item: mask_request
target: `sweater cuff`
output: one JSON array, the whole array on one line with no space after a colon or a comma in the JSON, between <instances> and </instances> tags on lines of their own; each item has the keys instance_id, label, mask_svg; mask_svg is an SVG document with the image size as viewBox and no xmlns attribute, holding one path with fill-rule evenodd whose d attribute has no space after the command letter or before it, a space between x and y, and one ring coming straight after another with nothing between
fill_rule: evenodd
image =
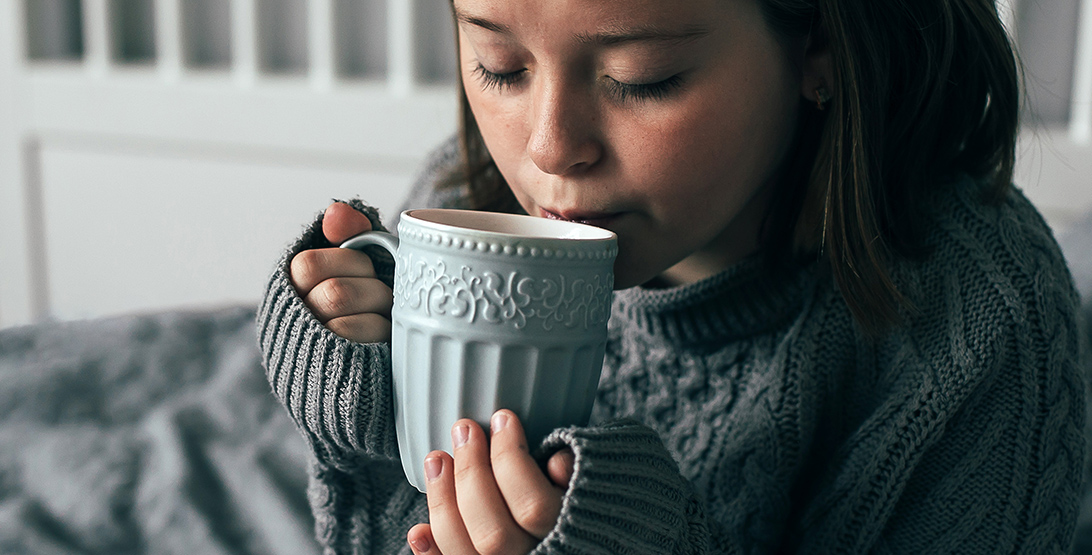
<instances>
[{"instance_id":1,"label":"sweater cuff","mask_svg":"<svg viewBox=\"0 0 1092 555\"><path fill-rule=\"evenodd\" d=\"M292 285L289 276L289 265L295 254L307 249L332 247L321 233L321 214L285 252L270 278L257 317L258 340L268 380L274 393L284 405L309 443L319 461L334 466L350 465L358 459L398 459L398 451L394 427L390 355L390 346L386 343L359 344L337 336L322 324L304 304ZM373 256L373 263L380 278L389 283L393 270L392 258L384 251ZM384 230L374 209L354 200L347 203L369 217L375 230Z\"/></svg>"},{"instance_id":2,"label":"sweater cuff","mask_svg":"<svg viewBox=\"0 0 1092 555\"><path fill-rule=\"evenodd\" d=\"M535 550L534 554L602 554L631 553L640 554L703 553L708 551L709 534L706 527L704 511L689 482L682 476L676 463L653 430L632 420L624 420L593 428L570 428L557 430L544 440L542 450L546 455L569 446L574 454L574 472L562 503L562 508L557 525Z\"/></svg>"}]
</instances>

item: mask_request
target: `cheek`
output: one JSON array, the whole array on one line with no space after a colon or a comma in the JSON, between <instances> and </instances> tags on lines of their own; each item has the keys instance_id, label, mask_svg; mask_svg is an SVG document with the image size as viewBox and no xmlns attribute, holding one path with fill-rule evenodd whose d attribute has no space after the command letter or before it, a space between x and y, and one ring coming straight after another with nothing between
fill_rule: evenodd
<instances>
[{"instance_id":1,"label":"cheek","mask_svg":"<svg viewBox=\"0 0 1092 555\"><path fill-rule=\"evenodd\" d=\"M667 200L674 203L701 202L694 197L709 194L722 196L734 194L724 190L732 189L744 194L766 182L777 172L786 152L791 146L797 107L795 96L789 93L790 85L778 79L764 86L734 87L724 83L704 89L710 94L694 94L687 104L660 117L641 132L631 135L640 138L626 145L633 173L640 176L639 184L676 183L688 190L668 191Z\"/></svg>"},{"instance_id":2,"label":"cheek","mask_svg":"<svg viewBox=\"0 0 1092 555\"><path fill-rule=\"evenodd\" d=\"M501 99L494 92L481 89L478 77L472 72L475 65L473 51L460 32L460 61L463 90L470 108L486 146L502 172L509 166L522 144L519 139L522 133L521 116L522 110L518 102L514 102L510 99Z\"/></svg>"},{"instance_id":3,"label":"cheek","mask_svg":"<svg viewBox=\"0 0 1092 555\"><path fill-rule=\"evenodd\" d=\"M510 176L513 169L517 167L523 155L527 139L527 133L524 128L522 110L518 103L510 100L501 102L491 93L478 89L475 82L471 81L463 87L472 112L487 149L503 175ZM464 76L464 80L474 79L474 75Z\"/></svg>"},{"instance_id":4,"label":"cheek","mask_svg":"<svg viewBox=\"0 0 1092 555\"><path fill-rule=\"evenodd\" d=\"M692 106L685 110L673 110L657 120L625 133L631 139L616 145L623 182L642 191L644 196L659 210L669 213L688 210L703 197L720 189L725 182L735 181L738 176L740 152L743 143L732 129L734 121L722 108L713 110Z\"/></svg>"}]
</instances>

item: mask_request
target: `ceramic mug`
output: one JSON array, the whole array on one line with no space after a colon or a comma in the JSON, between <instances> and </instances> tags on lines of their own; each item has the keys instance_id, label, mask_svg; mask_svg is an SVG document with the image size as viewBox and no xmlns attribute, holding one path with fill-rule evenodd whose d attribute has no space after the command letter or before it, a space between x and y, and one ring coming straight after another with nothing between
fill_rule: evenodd
<instances>
[{"instance_id":1,"label":"ceramic mug","mask_svg":"<svg viewBox=\"0 0 1092 555\"><path fill-rule=\"evenodd\" d=\"M584 224L518 215L461 210L423 209L402 212L397 237L383 232L367 232L343 242L341 248L385 247L395 258L391 349L396 429L403 468L411 484L425 492L424 457L432 450L452 451L450 428L459 418L473 418L487 429L490 416L503 407L511 410L520 418L532 447L557 427L586 424L594 401L603 360L613 284L613 263L618 251L615 233Z\"/></svg>"}]
</instances>

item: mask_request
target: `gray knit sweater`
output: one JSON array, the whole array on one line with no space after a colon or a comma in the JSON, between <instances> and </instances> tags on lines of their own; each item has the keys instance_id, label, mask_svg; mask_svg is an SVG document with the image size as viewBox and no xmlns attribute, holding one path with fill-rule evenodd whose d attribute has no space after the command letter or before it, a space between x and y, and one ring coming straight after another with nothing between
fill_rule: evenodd
<instances>
[{"instance_id":1,"label":"gray knit sweater","mask_svg":"<svg viewBox=\"0 0 1092 555\"><path fill-rule=\"evenodd\" d=\"M997 207L980 204L975 182L961 178L936 195L929 258L897 268L898 283L918 305L905 325L877 342L863 339L829 276L817 266L777 273L751 259L702 282L667 290L633 288L615 293L606 360L591 426L558 430L545 440L543 454L567 445L575 452L575 470L557 525L534 553L582 554L753 553L1067 553L1075 525L1085 448L1083 429L1085 405L1076 293L1050 230L1019 191ZM405 481L399 464L393 424L389 345L352 343L329 332L306 309L287 280L288 261L302 249L326 246L318 220L287 251L271 279L259 316L259 339L272 389L295 419L314 452L310 492L318 538L328 553L409 553L404 536L413 524L427 520L426 498ZM460 206L458 191L438 196L431 184L456 159L450 144L435 157L416 188L410 204ZM376 212L354 201L377 224ZM389 257L376 263L388 275Z\"/></svg>"}]
</instances>

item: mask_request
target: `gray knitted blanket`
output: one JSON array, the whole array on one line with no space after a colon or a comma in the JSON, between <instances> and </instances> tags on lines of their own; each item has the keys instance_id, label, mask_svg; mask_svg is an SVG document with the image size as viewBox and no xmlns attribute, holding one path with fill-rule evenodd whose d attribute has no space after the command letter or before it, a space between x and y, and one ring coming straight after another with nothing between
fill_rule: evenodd
<instances>
[{"instance_id":1,"label":"gray knitted blanket","mask_svg":"<svg viewBox=\"0 0 1092 555\"><path fill-rule=\"evenodd\" d=\"M251 306L200 312L173 312L68 323L55 323L0 331L0 554L104 553L285 554L318 553L307 496L306 446L281 406L272 397L259 362Z\"/></svg>"}]
</instances>

